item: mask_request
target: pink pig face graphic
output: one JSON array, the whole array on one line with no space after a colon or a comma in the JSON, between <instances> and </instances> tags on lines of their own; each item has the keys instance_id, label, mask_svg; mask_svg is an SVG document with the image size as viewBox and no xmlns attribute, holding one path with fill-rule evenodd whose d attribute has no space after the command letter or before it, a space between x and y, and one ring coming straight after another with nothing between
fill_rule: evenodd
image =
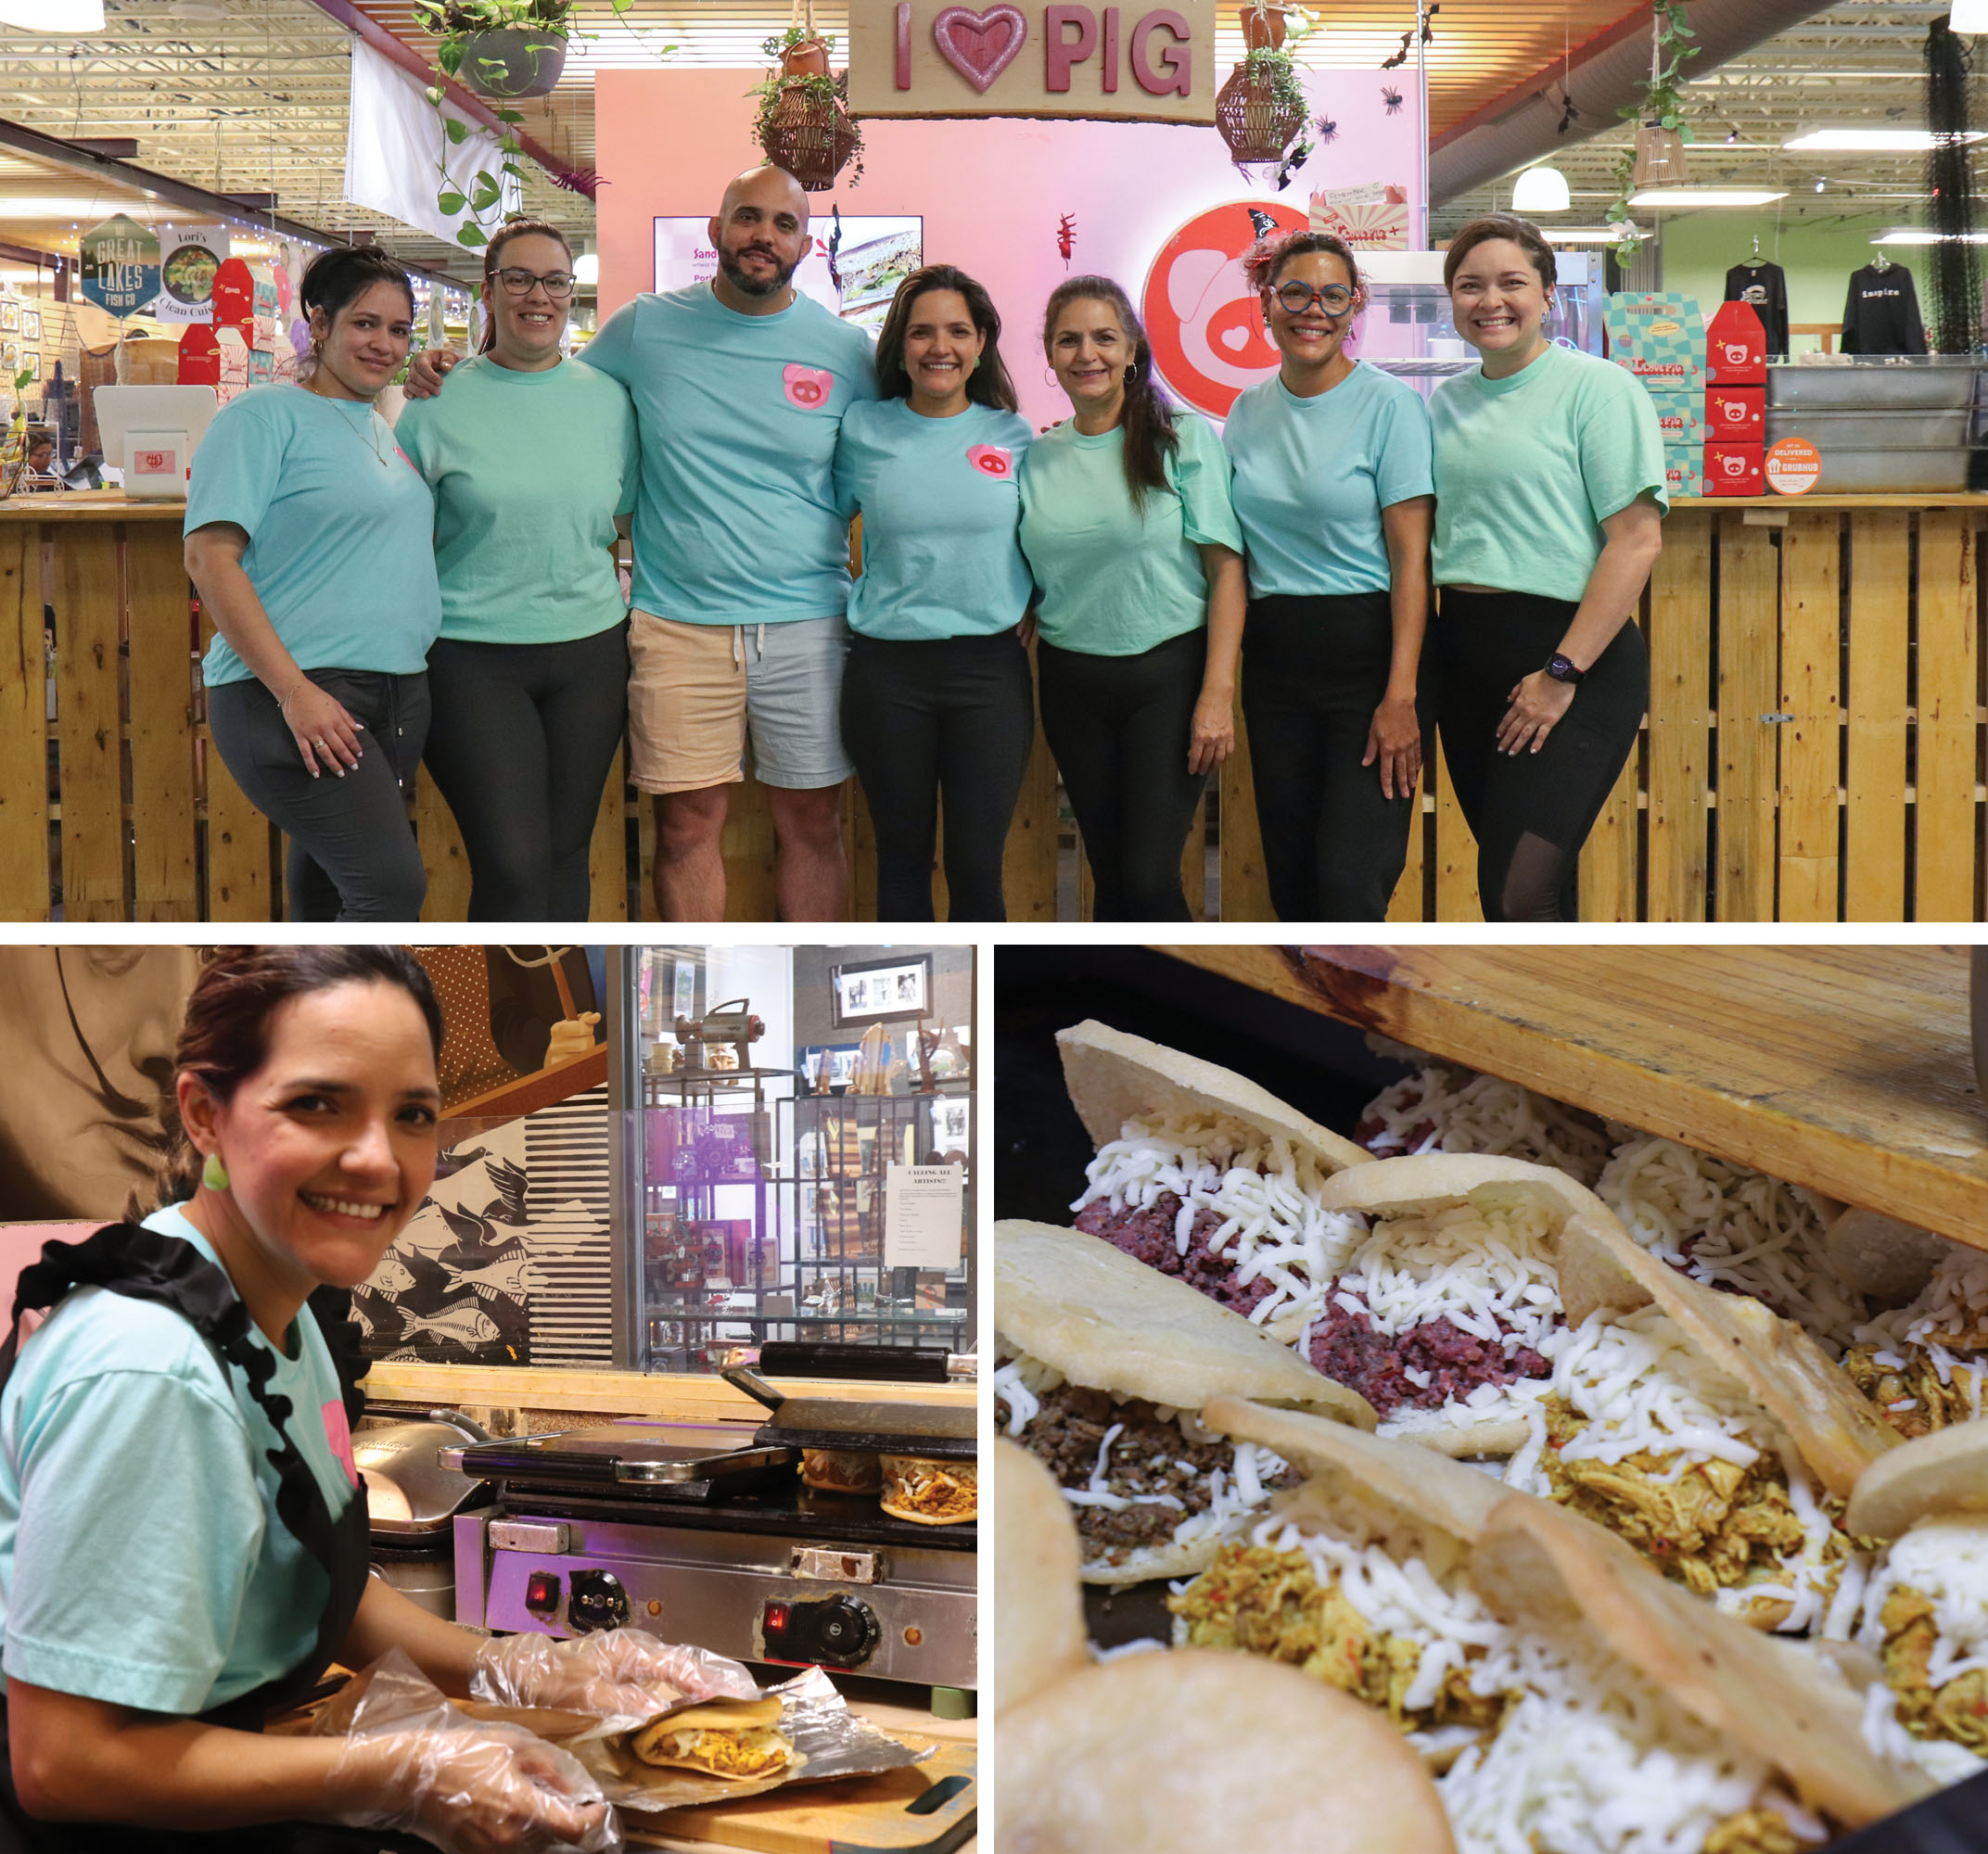
<instances>
[{"instance_id":1,"label":"pink pig face graphic","mask_svg":"<svg viewBox=\"0 0 1988 1854\"><path fill-rule=\"evenodd\" d=\"M983 444L971 447L966 453L970 464L980 473L995 478L1009 478L1013 473L1013 453L1008 448Z\"/></svg>"},{"instance_id":2,"label":"pink pig face graphic","mask_svg":"<svg viewBox=\"0 0 1988 1854\"><path fill-rule=\"evenodd\" d=\"M784 390L790 403L802 411L815 411L826 406L834 383L834 375L830 371L809 368L798 363L788 363L784 370Z\"/></svg>"},{"instance_id":3,"label":"pink pig face graphic","mask_svg":"<svg viewBox=\"0 0 1988 1854\"><path fill-rule=\"evenodd\" d=\"M1746 475L1747 460L1741 457L1728 454L1721 458L1722 468L1727 476L1737 478Z\"/></svg>"}]
</instances>

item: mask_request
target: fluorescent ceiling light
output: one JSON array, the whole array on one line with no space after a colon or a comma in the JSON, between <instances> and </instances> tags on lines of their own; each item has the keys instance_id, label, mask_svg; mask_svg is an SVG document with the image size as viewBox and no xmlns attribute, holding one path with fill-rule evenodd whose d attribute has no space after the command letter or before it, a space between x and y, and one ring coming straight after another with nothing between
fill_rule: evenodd
<instances>
[{"instance_id":1,"label":"fluorescent ceiling light","mask_svg":"<svg viewBox=\"0 0 1988 1854\"><path fill-rule=\"evenodd\" d=\"M1635 207L1663 207L1684 208L1715 206L1738 207L1764 205L1787 197L1785 190L1695 187L1648 188L1632 196L1627 204Z\"/></svg>"},{"instance_id":2,"label":"fluorescent ceiling light","mask_svg":"<svg viewBox=\"0 0 1988 1854\"><path fill-rule=\"evenodd\" d=\"M1931 246L1942 242L1942 235L1927 229L1900 228L1890 231L1869 241L1872 245ZM1967 235L1963 241L1977 244L1988 244L1988 232L1976 232Z\"/></svg>"},{"instance_id":3,"label":"fluorescent ceiling light","mask_svg":"<svg viewBox=\"0 0 1988 1854\"><path fill-rule=\"evenodd\" d=\"M68 35L102 32L106 28L102 0L0 0L0 24L29 32Z\"/></svg>"},{"instance_id":4,"label":"fluorescent ceiling light","mask_svg":"<svg viewBox=\"0 0 1988 1854\"><path fill-rule=\"evenodd\" d=\"M1818 129L1783 143L1784 149L1884 152L1924 152L1947 142L1973 143L1988 138L1988 132L1967 132L1954 137L1935 137L1928 131L1897 129Z\"/></svg>"},{"instance_id":5,"label":"fluorescent ceiling light","mask_svg":"<svg viewBox=\"0 0 1988 1854\"><path fill-rule=\"evenodd\" d=\"M147 200L117 200L101 197L52 196L20 197L0 196L0 220L71 221L88 224L97 223L120 211L137 220L152 219L167 210L159 203Z\"/></svg>"},{"instance_id":6,"label":"fluorescent ceiling light","mask_svg":"<svg viewBox=\"0 0 1988 1854\"><path fill-rule=\"evenodd\" d=\"M1549 165L1539 165L1525 170L1516 180L1510 202L1514 212L1556 212L1570 210L1571 198L1567 180L1561 172Z\"/></svg>"},{"instance_id":7,"label":"fluorescent ceiling light","mask_svg":"<svg viewBox=\"0 0 1988 1854\"><path fill-rule=\"evenodd\" d=\"M1957 33L1988 34L1988 0L1955 0L1950 11L1949 29Z\"/></svg>"},{"instance_id":8,"label":"fluorescent ceiling light","mask_svg":"<svg viewBox=\"0 0 1988 1854\"><path fill-rule=\"evenodd\" d=\"M1649 234L1643 229L1625 225L1621 227L1542 227L1542 232L1549 243L1611 245L1620 242L1625 236L1648 237Z\"/></svg>"}]
</instances>

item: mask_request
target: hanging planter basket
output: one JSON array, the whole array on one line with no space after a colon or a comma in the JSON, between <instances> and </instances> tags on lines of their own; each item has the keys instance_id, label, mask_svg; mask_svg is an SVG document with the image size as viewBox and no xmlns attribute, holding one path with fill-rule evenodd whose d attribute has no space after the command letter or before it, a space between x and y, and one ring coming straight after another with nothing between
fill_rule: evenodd
<instances>
[{"instance_id":1,"label":"hanging planter basket","mask_svg":"<svg viewBox=\"0 0 1988 1854\"><path fill-rule=\"evenodd\" d=\"M1659 122L1645 122L1638 127L1635 141L1635 160L1631 182L1636 188L1689 185L1689 180L1683 140L1678 131L1665 128Z\"/></svg>"},{"instance_id":2,"label":"hanging planter basket","mask_svg":"<svg viewBox=\"0 0 1988 1854\"><path fill-rule=\"evenodd\" d=\"M781 51L780 87L760 120L760 145L769 161L792 174L809 193L829 191L860 145L860 138L837 94L829 71L829 46L824 40L810 35Z\"/></svg>"},{"instance_id":3,"label":"hanging planter basket","mask_svg":"<svg viewBox=\"0 0 1988 1854\"><path fill-rule=\"evenodd\" d=\"M1281 49L1286 37L1286 15L1283 6L1244 6L1240 17L1245 49L1251 51Z\"/></svg>"},{"instance_id":4,"label":"hanging planter basket","mask_svg":"<svg viewBox=\"0 0 1988 1854\"><path fill-rule=\"evenodd\" d=\"M1306 112L1302 101L1280 95L1273 71L1246 62L1237 65L1217 94L1215 106L1216 125L1236 167L1280 164L1306 124ZM1246 27L1253 16L1246 11L1243 16Z\"/></svg>"},{"instance_id":5,"label":"hanging planter basket","mask_svg":"<svg viewBox=\"0 0 1988 1854\"><path fill-rule=\"evenodd\" d=\"M470 34L464 40L459 76L465 86L482 95L502 101L542 97L552 92L563 72L567 50L567 39L559 34L514 29L499 29Z\"/></svg>"}]
</instances>

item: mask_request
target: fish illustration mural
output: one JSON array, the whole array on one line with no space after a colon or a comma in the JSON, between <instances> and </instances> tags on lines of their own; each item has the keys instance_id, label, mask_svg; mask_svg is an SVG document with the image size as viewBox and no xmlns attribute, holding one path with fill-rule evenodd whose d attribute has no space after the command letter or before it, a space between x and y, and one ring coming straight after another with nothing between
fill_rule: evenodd
<instances>
[{"instance_id":1,"label":"fish illustration mural","mask_svg":"<svg viewBox=\"0 0 1988 1854\"><path fill-rule=\"evenodd\" d=\"M446 1291L452 1294L465 1286L486 1300L500 1294L523 1304L534 1289L536 1260L528 1252L521 1251L480 1268L441 1263L447 1280Z\"/></svg>"},{"instance_id":2,"label":"fish illustration mural","mask_svg":"<svg viewBox=\"0 0 1988 1854\"><path fill-rule=\"evenodd\" d=\"M413 1339L427 1333L451 1341L469 1351L491 1344L501 1337L499 1326L475 1299L451 1303L434 1315L422 1315L402 1308L406 1325L403 1337Z\"/></svg>"},{"instance_id":3,"label":"fish illustration mural","mask_svg":"<svg viewBox=\"0 0 1988 1854\"><path fill-rule=\"evenodd\" d=\"M365 1284L378 1294L394 1295L403 1293L414 1287L415 1277L406 1263L389 1251L382 1260Z\"/></svg>"}]
</instances>

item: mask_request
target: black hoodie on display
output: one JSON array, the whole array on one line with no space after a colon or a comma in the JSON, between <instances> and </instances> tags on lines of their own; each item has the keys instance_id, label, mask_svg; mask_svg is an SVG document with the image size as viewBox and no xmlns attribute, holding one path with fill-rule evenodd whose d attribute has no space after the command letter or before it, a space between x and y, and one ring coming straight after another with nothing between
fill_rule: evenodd
<instances>
[{"instance_id":1,"label":"black hoodie on display","mask_svg":"<svg viewBox=\"0 0 1988 1854\"><path fill-rule=\"evenodd\" d=\"M1725 301L1747 301L1757 312L1765 332L1766 352L1771 356L1786 356L1790 350L1789 311L1785 273L1779 265L1761 260L1737 264L1726 273Z\"/></svg>"},{"instance_id":2,"label":"black hoodie on display","mask_svg":"<svg viewBox=\"0 0 1988 1854\"><path fill-rule=\"evenodd\" d=\"M1876 355L1925 354L1928 350L1913 274L1902 265L1891 264L1881 271L1872 264L1861 268L1851 275L1840 350L1847 354Z\"/></svg>"}]
</instances>

